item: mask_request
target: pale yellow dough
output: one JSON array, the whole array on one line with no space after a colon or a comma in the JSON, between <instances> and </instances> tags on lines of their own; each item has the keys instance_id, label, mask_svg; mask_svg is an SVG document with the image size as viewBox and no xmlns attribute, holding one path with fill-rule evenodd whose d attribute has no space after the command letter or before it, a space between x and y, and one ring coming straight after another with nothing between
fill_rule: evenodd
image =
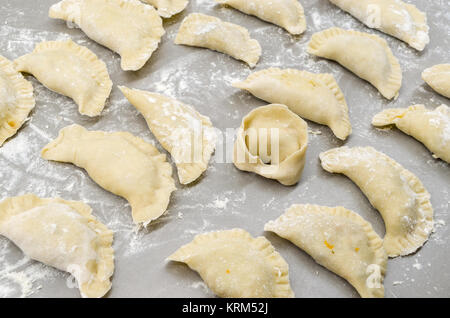
<instances>
[{"instance_id":1,"label":"pale yellow dough","mask_svg":"<svg viewBox=\"0 0 450 318\"><path fill-rule=\"evenodd\" d=\"M370 147L342 147L332 149L320 154L322 167L327 171L333 173L342 173L351 179L367 197L372 205L378 210L383 218L386 229L386 234L384 238L384 247L389 257L393 257L407 255L413 253L423 245L428 239L433 230L433 210L430 200L430 195L418 178L412 173L404 168L398 163L386 155Z\"/></svg>"},{"instance_id":2,"label":"pale yellow dough","mask_svg":"<svg viewBox=\"0 0 450 318\"><path fill-rule=\"evenodd\" d=\"M297 35L303 33L306 29L306 20L303 7L298 0L215 0L219 3L230 6L244 13L255 16L261 19L282 27L292 34Z\"/></svg>"},{"instance_id":3,"label":"pale yellow dough","mask_svg":"<svg viewBox=\"0 0 450 318\"><path fill-rule=\"evenodd\" d=\"M384 297L383 278L386 270L387 258L382 239L375 233L371 225L356 213L342 207L328 207L308 204L306 205L293 205L282 215L278 219L268 222L265 226L265 231L270 231L290 241L309 254L321 265L347 280L359 293L363 297Z\"/></svg>"},{"instance_id":4,"label":"pale yellow dough","mask_svg":"<svg viewBox=\"0 0 450 318\"><path fill-rule=\"evenodd\" d=\"M188 0L142 0L142 1L151 5L157 8L158 12L158 13L161 17L168 18L179 13L185 9L189 2Z\"/></svg>"},{"instance_id":5,"label":"pale yellow dough","mask_svg":"<svg viewBox=\"0 0 450 318\"><path fill-rule=\"evenodd\" d=\"M338 28L332 28L313 34L307 49L308 53L321 57L333 60L337 62L376 87L385 98L390 99L397 97L402 83L402 72L399 62L393 54L386 41L377 35L351 30L346 30Z\"/></svg>"},{"instance_id":6,"label":"pale yellow dough","mask_svg":"<svg viewBox=\"0 0 450 318\"><path fill-rule=\"evenodd\" d=\"M35 100L33 94L33 87L20 73L16 71L12 62L0 55L0 146L2 146L5 141L16 133L26 120L29 114L35 105Z\"/></svg>"},{"instance_id":7,"label":"pale yellow dough","mask_svg":"<svg viewBox=\"0 0 450 318\"><path fill-rule=\"evenodd\" d=\"M36 77L41 83L51 90L72 98L78 104L80 113L91 117L100 115L105 105L106 100L111 92L112 84L105 63L99 59L94 53L85 47L78 45L70 40L67 41L59 41L43 42L37 45L32 53L24 55L13 62L17 71L29 73Z\"/></svg>"},{"instance_id":8,"label":"pale yellow dough","mask_svg":"<svg viewBox=\"0 0 450 318\"><path fill-rule=\"evenodd\" d=\"M257 108L245 116L237 133L234 150L234 156L233 160L236 167L241 170L255 173L267 178L274 179L287 186L294 185L300 180L305 164L305 159L308 143L308 127L305 121L288 109L286 105L272 104Z\"/></svg>"},{"instance_id":9,"label":"pale yellow dough","mask_svg":"<svg viewBox=\"0 0 450 318\"><path fill-rule=\"evenodd\" d=\"M206 48L227 54L238 60L246 62L251 67L255 67L261 55L261 46L257 40L251 39L248 30L241 26L223 21L218 18L199 13L192 13L184 19L176 37L175 43L179 44Z\"/></svg>"},{"instance_id":10,"label":"pale yellow dough","mask_svg":"<svg viewBox=\"0 0 450 318\"><path fill-rule=\"evenodd\" d=\"M188 184L198 179L207 168L211 156L215 149L217 138L216 133L209 118L198 113L193 107L180 102L160 94L119 86L122 92L134 107L138 109L145 118L150 129L155 136L162 145L172 156L177 166L180 183L184 184Z\"/></svg>"},{"instance_id":11,"label":"pale yellow dough","mask_svg":"<svg viewBox=\"0 0 450 318\"><path fill-rule=\"evenodd\" d=\"M335 135L341 140L345 140L352 132L352 128L350 123L347 104L345 98L334 77L330 74L316 74L294 69L289 69L269 68L252 74L244 81L232 84L234 87L247 90L255 96L270 103L277 103L286 105L292 111L301 117L330 127Z\"/></svg>"},{"instance_id":12,"label":"pale yellow dough","mask_svg":"<svg viewBox=\"0 0 450 318\"><path fill-rule=\"evenodd\" d=\"M437 92L445 97L450 98L450 64L440 64L429 68L425 69L422 74L422 79L431 87Z\"/></svg>"},{"instance_id":13,"label":"pale yellow dough","mask_svg":"<svg viewBox=\"0 0 450 318\"><path fill-rule=\"evenodd\" d=\"M100 131L89 131L78 125L72 125L62 129L57 139L45 146L42 152L42 158L49 160L72 163L77 166L85 169L93 180L105 189L128 200L131 206L133 219L136 224L148 225L152 221L160 217L166 210L172 193L175 189L171 166L166 161L165 155L160 154L154 146L127 132L117 132L111 133Z\"/></svg>"},{"instance_id":14,"label":"pale yellow dough","mask_svg":"<svg viewBox=\"0 0 450 318\"><path fill-rule=\"evenodd\" d=\"M157 49L162 37L165 33L160 16L152 6L144 4L137 0L63 0L51 6L49 13L50 18L60 19L77 24L89 38L108 48L117 53L121 56L121 66L124 71L135 71L141 69L150 58L153 52Z\"/></svg>"},{"instance_id":15,"label":"pale yellow dough","mask_svg":"<svg viewBox=\"0 0 450 318\"><path fill-rule=\"evenodd\" d=\"M450 163L450 109L447 105L442 105L434 110L429 110L423 105L415 105L408 108L404 108L386 109L373 117L372 124L379 127L385 126L394 125L406 134L410 135L421 142L438 158Z\"/></svg>"},{"instance_id":16,"label":"pale yellow dough","mask_svg":"<svg viewBox=\"0 0 450 318\"><path fill-rule=\"evenodd\" d=\"M263 237L254 238L247 232L241 229L213 232L197 235L192 242L183 246L170 256L167 260L186 263L192 269L198 272L210 289L219 297L234 298L285 298L295 296L290 286L288 264L274 248L268 240Z\"/></svg>"},{"instance_id":17,"label":"pale yellow dough","mask_svg":"<svg viewBox=\"0 0 450 318\"><path fill-rule=\"evenodd\" d=\"M71 273L77 281L82 297L102 297L111 289L110 279L114 271L114 252L112 248L113 232L91 215L92 210L89 206L81 202L63 200L58 198L44 199L31 194L23 195L23 196L8 198L0 202L0 233L14 242L28 257L63 271Z\"/></svg>"}]
</instances>

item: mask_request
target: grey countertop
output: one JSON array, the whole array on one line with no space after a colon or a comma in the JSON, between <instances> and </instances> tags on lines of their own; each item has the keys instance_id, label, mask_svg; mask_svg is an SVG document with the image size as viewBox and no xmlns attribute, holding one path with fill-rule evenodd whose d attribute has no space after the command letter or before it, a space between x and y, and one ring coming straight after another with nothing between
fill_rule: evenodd
<instances>
[{"instance_id":1,"label":"grey countertop","mask_svg":"<svg viewBox=\"0 0 450 318\"><path fill-rule=\"evenodd\" d=\"M384 222L358 188L345 176L328 174L320 166L319 153L335 146L372 146L390 156L419 177L431 194L437 224L436 231L422 249L413 255L389 260L385 283L386 297L425 297L450 296L450 264L449 165L432 157L430 152L419 142L395 129L382 131L371 127L371 116L386 108L401 107L422 103L433 108L450 101L431 90L420 78L423 69L439 63L450 63L450 0L409 0L428 14L431 42L424 52L419 53L398 40L368 28L325 0L302 0L308 23L307 31L301 36L293 37L280 28L234 10L216 5L214 0L191 0L186 11L164 22L166 32L159 49L139 72L122 72L118 55L88 39L81 30L67 27L64 22L48 18L48 8L57 0L0 0L0 53L11 60L31 51L41 41L70 38L94 51L106 64L115 85L102 117L91 119L80 115L74 102L45 88L32 77L28 76L35 89L36 107L25 126L0 149L0 198L31 192L44 197L60 196L65 199L81 200L91 205L95 215L115 232L116 268L109 297L213 297L198 275L182 264L166 264L165 257L200 233L237 227L245 229L255 236L265 235L290 265L291 285L297 297L358 297L356 291L342 279L318 265L305 253L288 242L262 230L266 222L278 216L293 203L310 203L332 206L342 205L360 214L371 223L380 235L384 235ZM156 144L162 150L148 129L144 120L119 91L116 84L163 93L193 106L200 112L210 117L215 126L222 130L239 127L242 118L251 110L266 103L230 86L232 82L244 79L252 72L246 65L225 55L208 50L174 45L173 41L182 19L190 12L202 12L245 26L261 44L263 51L262 58L255 70L271 67L296 68L314 72L329 72L335 76L347 99L354 132L345 144L335 138L327 127L308 122L311 131L306 165L301 181L295 187L287 187L254 174L241 172L217 154L201 181L189 186L177 184L178 190L173 194L168 212L146 230L136 232L127 202L97 186L84 171L71 165L44 161L39 155L42 147L57 136L59 129L75 122L89 129L130 132ZM306 54L306 45L313 33L333 26L354 29L378 34L388 41L403 70L404 79L399 98L390 102L383 98L373 87L333 62ZM5 238L0 237L0 297L32 296L80 297L77 289L66 287L69 275L27 259L20 250ZM234 141L228 140L224 145L230 147Z\"/></svg>"}]
</instances>

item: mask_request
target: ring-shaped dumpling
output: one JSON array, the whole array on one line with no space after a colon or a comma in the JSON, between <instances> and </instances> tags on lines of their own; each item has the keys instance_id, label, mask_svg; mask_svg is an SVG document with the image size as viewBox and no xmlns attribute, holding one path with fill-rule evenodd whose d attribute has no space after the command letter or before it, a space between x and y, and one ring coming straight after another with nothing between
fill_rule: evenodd
<instances>
[{"instance_id":1,"label":"ring-shaped dumpling","mask_svg":"<svg viewBox=\"0 0 450 318\"><path fill-rule=\"evenodd\" d=\"M435 157L450 163L450 109L447 105L442 105L434 110L429 110L423 105L416 105L406 108L386 109L373 117L372 124L379 127L394 125L403 132L413 137L421 142L433 153Z\"/></svg>"},{"instance_id":2,"label":"ring-shaped dumpling","mask_svg":"<svg viewBox=\"0 0 450 318\"><path fill-rule=\"evenodd\" d=\"M105 63L99 59L94 53L85 47L78 45L69 39L68 41L57 41L43 42L37 45L32 53L20 57L14 61L15 68L19 71L29 73L36 77L41 83L51 90L72 98L78 104L80 113L89 116L97 116L101 114L112 88L112 84Z\"/></svg>"},{"instance_id":3,"label":"ring-shaped dumpling","mask_svg":"<svg viewBox=\"0 0 450 318\"><path fill-rule=\"evenodd\" d=\"M157 49L162 37L165 33L160 16L152 6L144 4L137 0L63 0L50 7L49 16L56 19L60 19L77 24L89 38L119 54L121 57L121 66L124 71L136 71L142 68L150 58L153 52Z\"/></svg>"},{"instance_id":4,"label":"ring-shaped dumpling","mask_svg":"<svg viewBox=\"0 0 450 318\"><path fill-rule=\"evenodd\" d=\"M390 257L402 256L413 253L425 243L433 230L433 210L430 200L430 195L416 176L389 157L371 147L342 147L332 149L320 154L322 167L327 171L333 173L342 173L352 180L361 190L372 204L380 213L383 218L386 229L386 234L384 238L384 248Z\"/></svg>"},{"instance_id":5,"label":"ring-shaped dumpling","mask_svg":"<svg viewBox=\"0 0 450 318\"><path fill-rule=\"evenodd\" d=\"M450 99L450 64L440 64L429 68L425 69L422 74L422 79L431 87L438 93Z\"/></svg>"},{"instance_id":6,"label":"ring-shaped dumpling","mask_svg":"<svg viewBox=\"0 0 450 318\"><path fill-rule=\"evenodd\" d=\"M223 21L218 18L198 13L192 13L184 19L176 37L175 42L177 44L200 47L206 48L223 53L227 54L238 60L246 62L251 67L255 67L261 55L261 47L258 41L250 38L250 35L247 29L241 26Z\"/></svg>"},{"instance_id":7,"label":"ring-shaped dumpling","mask_svg":"<svg viewBox=\"0 0 450 318\"><path fill-rule=\"evenodd\" d=\"M185 9L189 2L189 0L141 0L157 8L157 11L160 16L165 18L169 18L179 13Z\"/></svg>"},{"instance_id":8,"label":"ring-shaped dumpling","mask_svg":"<svg viewBox=\"0 0 450 318\"><path fill-rule=\"evenodd\" d=\"M102 297L111 289L110 279L114 271L114 252L112 248L113 232L91 215L92 210L89 206L81 202L67 201L57 198L43 199L31 194L23 195L23 196L8 198L0 202L0 234L8 238L16 244L28 257L71 274L76 278L82 297Z\"/></svg>"},{"instance_id":9,"label":"ring-shaped dumpling","mask_svg":"<svg viewBox=\"0 0 450 318\"><path fill-rule=\"evenodd\" d=\"M23 124L31 111L35 105L35 100L33 94L33 88L31 83L24 79L22 75L14 69L13 63L4 57L0 55L0 146L2 146L5 141L16 133Z\"/></svg>"},{"instance_id":10,"label":"ring-shaped dumpling","mask_svg":"<svg viewBox=\"0 0 450 318\"><path fill-rule=\"evenodd\" d=\"M282 27L290 33L294 35L298 35L302 33L306 30L306 20L303 7L298 0L216 0L218 3L230 6L244 13L255 16L261 19Z\"/></svg>"},{"instance_id":11,"label":"ring-shaped dumpling","mask_svg":"<svg viewBox=\"0 0 450 318\"><path fill-rule=\"evenodd\" d=\"M286 105L273 104L264 106L255 109L245 116L237 133L234 150L234 156L233 160L236 167L241 170L252 172L268 178L277 180L282 184L288 186L296 184L300 179L305 163L305 159L308 142L308 127L305 121L288 109Z\"/></svg>"},{"instance_id":12,"label":"ring-shaped dumpling","mask_svg":"<svg viewBox=\"0 0 450 318\"><path fill-rule=\"evenodd\" d=\"M316 74L294 69L288 69L270 68L251 74L245 81L233 84L234 87L247 90L255 96L270 103L277 103L285 105L292 111L301 117L330 127L335 135L340 139L344 140L351 134L352 128L350 123L347 104L345 98L334 77L330 74Z\"/></svg>"},{"instance_id":13,"label":"ring-shaped dumpling","mask_svg":"<svg viewBox=\"0 0 450 318\"><path fill-rule=\"evenodd\" d=\"M127 132L117 132L111 133L100 131L89 131L78 125L72 125L61 129L59 136L42 150L42 157L48 160L72 163L79 167L84 168L92 179L103 188L128 200L131 206L133 219L136 224L148 225L152 221L160 217L167 209L171 194L175 189L171 166L166 160L166 156L160 153L154 146Z\"/></svg>"},{"instance_id":14,"label":"ring-shaped dumpling","mask_svg":"<svg viewBox=\"0 0 450 318\"><path fill-rule=\"evenodd\" d=\"M247 232L241 229L213 232L197 235L193 241L183 246L170 256L167 260L186 263L192 269L198 272L201 277L212 291L220 297L233 298L285 298L294 296L289 280L289 268L286 262L265 237L254 238Z\"/></svg>"},{"instance_id":15,"label":"ring-shaped dumpling","mask_svg":"<svg viewBox=\"0 0 450 318\"><path fill-rule=\"evenodd\" d=\"M397 96L402 83L402 73L400 65L398 61L393 54L386 41L377 35L351 30L345 30L338 28L331 28L314 34L313 35L307 49L308 53L321 57L333 60L345 67L361 78L367 81L377 88L385 98L391 99Z\"/></svg>"},{"instance_id":16,"label":"ring-shaped dumpling","mask_svg":"<svg viewBox=\"0 0 450 318\"><path fill-rule=\"evenodd\" d=\"M384 297L383 278L386 270L387 258L382 239L378 236L369 223L356 213L342 207L328 207L308 204L306 205L293 205L282 215L278 219L269 222L264 226L265 231L270 231L290 241L313 257L316 262L345 279L357 290L362 297Z\"/></svg>"}]
</instances>

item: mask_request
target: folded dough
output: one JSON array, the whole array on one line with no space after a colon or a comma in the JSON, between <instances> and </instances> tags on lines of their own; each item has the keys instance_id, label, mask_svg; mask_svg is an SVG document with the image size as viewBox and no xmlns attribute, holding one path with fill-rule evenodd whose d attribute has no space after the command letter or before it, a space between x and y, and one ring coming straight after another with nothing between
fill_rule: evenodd
<instances>
[{"instance_id":1,"label":"folded dough","mask_svg":"<svg viewBox=\"0 0 450 318\"><path fill-rule=\"evenodd\" d=\"M389 157L371 147L343 147L332 149L320 154L322 166L326 171L333 173L341 173L347 176L357 185L383 217L386 229L386 234L384 238L384 248L390 257L402 256L413 253L425 243L433 230L433 210L430 200L430 195L416 176Z\"/></svg>"},{"instance_id":2,"label":"folded dough","mask_svg":"<svg viewBox=\"0 0 450 318\"><path fill-rule=\"evenodd\" d=\"M218 297L235 298L285 298L294 296L289 280L289 266L267 239L263 237L254 238L247 232L241 229L213 232L197 235L192 242L183 246L170 256L167 260L186 263L192 269L198 272L207 285Z\"/></svg>"},{"instance_id":3,"label":"folded dough","mask_svg":"<svg viewBox=\"0 0 450 318\"><path fill-rule=\"evenodd\" d=\"M158 13L161 17L168 18L179 13L185 9L189 2L188 0L142 0L142 1L151 5L157 8L158 9Z\"/></svg>"},{"instance_id":4,"label":"folded dough","mask_svg":"<svg viewBox=\"0 0 450 318\"><path fill-rule=\"evenodd\" d=\"M382 239L378 236L369 223L356 213L342 207L329 207L306 204L308 205L293 205L282 215L274 221L269 222L264 226L265 231L270 231L290 241L309 254L321 265L347 280L359 293L363 297L384 297L383 278L386 270L387 258Z\"/></svg>"},{"instance_id":5,"label":"folded dough","mask_svg":"<svg viewBox=\"0 0 450 318\"><path fill-rule=\"evenodd\" d=\"M445 97L450 98L450 64L440 64L429 68L425 69L422 74L422 79L431 87L437 92Z\"/></svg>"},{"instance_id":6,"label":"folded dough","mask_svg":"<svg viewBox=\"0 0 450 318\"><path fill-rule=\"evenodd\" d=\"M288 109L285 105L274 104L260 107L250 112L243 120L241 126L238 131L235 143L233 160L236 167L241 170L256 173L267 178L274 179L287 186L296 184L300 179L305 163L305 159L308 142L308 127L306 122Z\"/></svg>"},{"instance_id":7,"label":"folded dough","mask_svg":"<svg viewBox=\"0 0 450 318\"><path fill-rule=\"evenodd\" d=\"M256 72L250 75L245 81L233 84L234 87L247 90L255 96L270 103L277 103L286 105L292 111L301 117L330 127L335 135L340 139L344 140L350 135L352 130L349 118L347 105L343 94L334 78L331 74L316 74L294 69L288 69L271 68Z\"/></svg>"},{"instance_id":8,"label":"folded dough","mask_svg":"<svg viewBox=\"0 0 450 318\"><path fill-rule=\"evenodd\" d=\"M397 96L402 83L402 72L398 61L393 54L386 41L377 35L351 30L345 30L338 28L331 28L314 34L313 35L307 49L308 53L336 61L337 62L376 87L385 98L391 99Z\"/></svg>"},{"instance_id":9,"label":"folded dough","mask_svg":"<svg viewBox=\"0 0 450 318\"><path fill-rule=\"evenodd\" d=\"M0 147L10 137L14 135L23 124L31 111L35 105L35 100L33 94L33 87L28 81L24 79L22 75L14 69L13 63L4 57L0 55Z\"/></svg>"},{"instance_id":10,"label":"folded dough","mask_svg":"<svg viewBox=\"0 0 450 318\"><path fill-rule=\"evenodd\" d=\"M230 55L234 58L245 62L251 67L255 67L261 55L261 47L258 41L250 38L248 30L241 26L223 21L218 18L198 13L192 13L184 19L176 37L175 43L190 46L203 47Z\"/></svg>"},{"instance_id":11,"label":"folded dough","mask_svg":"<svg viewBox=\"0 0 450 318\"><path fill-rule=\"evenodd\" d=\"M37 45L32 53L24 55L13 62L17 71L29 73L36 77L41 83L51 90L72 98L78 104L80 113L89 116L96 116L100 115L105 105L106 100L110 94L112 88L112 84L105 63L99 59L94 53L87 48L79 45L70 40L66 41L57 41L43 42Z\"/></svg>"},{"instance_id":12,"label":"folded dough","mask_svg":"<svg viewBox=\"0 0 450 318\"><path fill-rule=\"evenodd\" d=\"M92 210L89 206L81 202L63 200L58 198L44 199L31 194L15 197L7 198L0 203L0 235L4 235L15 243L28 257L63 271L71 273L75 278L79 286L82 297L102 297L111 289L110 279L114 271L114 252L112 248L113 232L91 215Z\"/></svg>"},{"instance_id":13,"label":"folded dough","mask_svg":"<svg viewBox=\"0 0 450 318\"><path fill-rule=\"evenodd\" d=\"M184 184L188 184L198 179L207 168L211 156L215 149L217 138L216 133L209 118L198 113L193 107L159 94L146 91L119 86L122 92L130 102L134 106L140 111L146 120L149 127L152 132L165 149L171 154L177 166L180 183Z\"/></svg>"},{"instance_id":14,"label":"folded dough","mask_svg":"<svg viewBox=\"0 0 450 318\"><path fill-rule=\"evenodd\" d=\"M412 47L421 52L430 41L428 34L429 28L427 24L427 18L425 13L419 10L413 5L404 2L400 0L329 0L334 4L349 13L369 27L377 29L382 32L386 33L399 39L407 43Z\"/></svg>"},{"instance_id":15,"label":"folded dough","mask_svg":"<svg viewBox=\"0 0 450 318\"><path fill-rule=\"evenodd\" d=\"M450 163L450 109L447 105L442 105L434 110L429 110L423 105L415 105L408 108L387 109L374 116L372 123L375 126L383 126L394 125L407 134L412 136L424 144L428 149L434 153L434 156Z\"/></svg>"},{"instance_id":16,"label":"folded dough","mask_svg":"<svg viewBox=\"0 0 450 318\"><path fill-rule=\"evenodd\" d=\"M63 128L60 132L58 138L47 145L42 151L42 158L49 160L72 163L77 166L85 169L93 180L105 189L128 200L131 206L133 219L136 224L148 225L152 221L160 217L166 210L169 203L171 193L175 190L174 180L171 175L172 169L165 156L159 153L155 147L141 139L126 132L119 132L111 133L99 131L89 131L78 125L73 125Z\"/></svg>"},{"instance_id":17,"label":"folded dough","mask_svg":"<svg viewBox=\"0 0 450 318\"><path fill-rule=\"evenodd\" d=\"M152 6L146 5L137 0L63 0L50 7L49 16L56 19L62 19L66 21L76 23L89 38L108 48L117 53L121 56L121 66L124 71L135 71L141 69L150 58L152 54L158 47L160 41L165 32L162 24L162 20L156 11Z\"/></svg>"},{"instance_id":18,"label":"folded dough","mask_svg":"<svg viewBox=\"0 0 450 318\"><path fill-rule=\"evenodd\" d=\"M306 29L306 20L302 6L298 0L215 0L219 3L230 6L244 13L255 16L261 19L282 27L292 34L297 35L303 33Z\"/></svg>"}]
</instances>

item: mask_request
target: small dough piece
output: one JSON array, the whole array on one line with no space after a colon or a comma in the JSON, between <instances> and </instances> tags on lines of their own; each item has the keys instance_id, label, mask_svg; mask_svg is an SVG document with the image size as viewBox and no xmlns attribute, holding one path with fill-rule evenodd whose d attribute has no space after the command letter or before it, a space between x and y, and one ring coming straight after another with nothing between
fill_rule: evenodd
<instances>
[{"instance_id":1,"label":"small dough piece","mask_svg":"<svg viewBox=\"0 0 450 318\"><path fill-rule=\"evenodd\" d=\"M322 166L326 171L333 173L342 173L352 180L368 198L370 202L380 213L383 218L386 229L386 234L384 238L384 247L389 257L403 256L413 253L425 243L433 230L433 210L430 200L430 195L416 176L389 157L371 147L343 147L332 149L320 154Z\"/></svg>"},{"instance_id":2,"label":"small dough piece","mask_svg":"<svg viewBox=\"0 0 450 318\"><path fill-rule=\"evenodd\" d=\"M193 107L159 94L146 91L119 86L120 89L131 104L139 110L146 120L149 127L152 132L165 149L171 154L177 166L179 178L181 184L188 184L198 179L207 168L211 156L215 149L217 138L216 133L209 118L198 113Z\"/></svg>"},{"instance_id":3,"label":"small dough piece","mask_svg":"<svg viewBox=\"0 0 450 318\"><path fill-rule=\"evenodd\" d=\"M450 163L450 109L447 105L442 105L434 110L429 110L423 105L415 105L404 109L400 108L392 109L386 109L373 117L372 124L379 127L385 126L394 125L402 131L423 143L430 151L434 153L434 156Z\"/></svg>"},{"instance_id":4,"label":"small dough piece","mask_svg":"<svg viewBox=\"0 0 450 318\"><path fill-rule=\"evenodd\" d=\"M287 186L296 184L300 179L305 163L306 152L308 144L308 127L306 122L288 109L285 105L275 104L264 106L255 109L245 116L237 133L234 150L234 156L233 160L236 167L241 170L255 173L267 178L274 179Z\"/></svg>"},{"instance_id":5,"label":"small dough piece","mask_svg":"<svg viewBox=\"0 0 450 318\"><path fill-rule=\"evenodd\" d=\"M151 5L157 8L157 11L160 16L165 18L169 18L179 13L185 9L189 2L188 0L142 0L142 1Z\"/></svg>"},{"instance_id":6,"label":"small dough piece","mask_svg":"<svg viewBox=\"0 0 450 318\"><path fill-rule=\"evenodd\" d=\"M391 99L397 96L401 87L402 81L402 72L398 61L393 54L386 41L377 35L351 30L345 30L338 28L331 28L314 34L307 48L308 53L336 61L337 62L376 87L385 98Z\"/></svg>"},{"instance_id":7,"label":"small dough piece","mask_svg":"<svg viewBox=\"0 0 450 318\"><path fill-rule=\"evenodd\" d=\"M35 100L33 94L33 88L31 83L24 79L22 75L14 69L13 63L4 57L0 55L0 146L2 146L5 141L16 133L26 120L29 114L35 105Z\"/></svg>"},{"instance_id":8,"label":"small dough piece","mask_svg":"<svg viewBox=\"0 0 450 318\"><path fill-rule=\"evenodd\" d=\"M286 262L265 237L254 238L247 232L241 229L232 230L213 232L197 235L192 242L183 246L170 256L167 260L186 263L193 270L198 272L201 277L212 291L220 297L229 298L282 298L295 297L291 289L289 279L289 268Z\"/></svg>"},{"instance_id":9,"label":"small dough piece","mask_svg":"<svg viewBox=\"0 0 450 318\"><path fill-rule=\"evenodd\" d=\"M284 28L290 33L294 35L302 34L306 29L306 20L303 7L298 0L215 0L219 3L230 6L246 14L255 16L263 20L274 24Z\"/></svg>"},{"instance_id":10,"label":"small dough piece","mask_svg":"<svg viewBox=\"0 0 450 318\"><path fill-rule=\"evenodd\" d=\"M328 207L309 204L305 205L293 205L282 215L274 221L269 222L264 226L265 231L270 231L290 241L314 258L316 262L347 280L358 292L363 298L384 297L383 279L385 274L387 263L387 256L383 246L383 242L373 229L371 225L358 214L342 207Z\"/></svg>"},{"instance_id":11,"label":"small dough piece","mask_svg":"<svg viewBox=\"0 0 450 318\"><path fill-rule=\"evenodd\" d=\"M87 205L81 202L63 200L59 198L40 198L31 194L8 198L0 202L0 234L10 239L29 257L45 264L70 273L74 276L78 284L82 297L89 297L96 298L104 296L111 288L110 279L114 271L113 232L91 215L92 209Z\"/></svg>"},{"instance_id":12,"label":"small dough piece","mask_svg":"<svg viewBox=\"0 0 450 318\"><path fill-rule=\"evenodd\" d=\"M63 0L51 6L49 13L50 18L60 19L77 24L89 38L108 48L117 53L121 56L121 66L124 71L136 71L142 68L150 58L153 52L157 49L162 36L165 34L161 18L152 6L146 5L137 0Z\"/></svg>"},{"instance_id":13,"label":"small dough piece","mask_svg":"<svg viewBox=\"0 0 450 318\"><path fill-rule=\"evenodd\" d=\"M233 84L234 87L247 90L255 96L270 103L277 103L286 105L292 111L301 117L330 127L339 139L344 140L350 135L352 130L349 118L347 105L343 94L334 78L331 74L316 74L294 69L288 69L271 68L256 72L250 75L245 81Z\"/></svg>"},{"instance_id":14,"label":"small dough piece","mask_svg":"<svg viewBox=\"0 0 450 318\"><path fill-rule=\"evenodd\" d=\"M213 50L230 55L234 58L245 62L251 67L255 67L261 55L261 47L258 41L250 38L248 30L241 26L223 21L218 18L198 13L192 13L184 19L176 37L175 42L177 44L207 48Z\"/></svg>"},{"instance_id":15,"label":"small dough piece","mask_svg":"<svg viewBox=\"0 0 450 318\"><path fill-rule=\"evenodd\" d=\"M166 210L172 193L175 189L171 166L166 161L165 155L160 154L154 146L127 132L117 132L111 133L100 131L89 131L78 125L72 125L64 128L60 131L58 138L47 145L42 151L42 158L49 160L70 163L85 169L93 180L105 189L128 200L131 206L133 219L136 224L142 224L146 226L152 221L160 217Z\"/></svg>"},{"instance_id":16,"label":"small dough piece","mask_svg":"<svg viewBox=\"0 0 450 318\"><path fill-rule=\"evenodd\" d=\"M437 92L445 97L450 98L450 64L440 64L429 68L425 69L422 74L422 79L431 87Z\"/></svg>"},{"instance_id":17,"label":"small dough piece","mask_svg":"<svg viewBox=\"0 0 450 318\"><path fill-rule=\"evenodd\" d=\"M417 50L422 51L429 42L429 28L427 24L427 18L425 13L419 10L413 5L404 2L400 0L329 0L334 4L343 10L349 13L367 26L373 28L397 38L405 42Z\"/></svg>"},{"instance_id":18,"label":"small dough piece","mask_svg":"<svg viewBox=\"0 0 450 318\"><path fill-rule=\"evenodd\" d=\"M72 98L78 104L80 113L91 117L100 115L105 105L106 100L110 94L113 85L108 73L105 63L98 58L94 53L85 47L78 45L71 40L66 41L57 41L43 42L37 45L32 53L24 55L14 61L16 70L32 74L44 85L51 90Z\"/></svg>"}]
</instances>

